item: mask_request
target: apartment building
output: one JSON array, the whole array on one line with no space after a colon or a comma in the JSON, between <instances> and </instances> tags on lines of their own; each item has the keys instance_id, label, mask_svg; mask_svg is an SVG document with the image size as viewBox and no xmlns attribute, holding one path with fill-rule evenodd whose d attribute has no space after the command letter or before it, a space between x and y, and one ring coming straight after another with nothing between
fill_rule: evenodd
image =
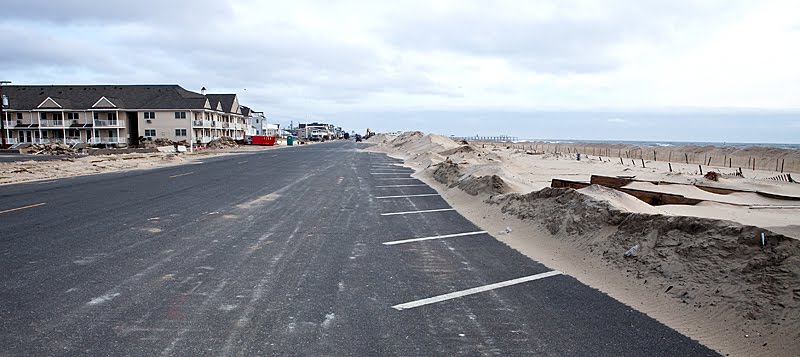
<instances>
[{"instance_id":1,"label":"apartment building","mask_svg":"<svg viewBox=\"0 0 800 357\"><path fill-rule=\"evenodd\" d=\"M80 143L117 145L138 144L140 140L151 140L162 138L178 141L189 141L204 143L225 136L242 140L248 127L236 94L206 94L204 88L198 93L187 90L178 85L12 85L3 87L4 94L8 97L8 107L4 110L6 135L9 143L47 143L54 142L70 144Z\"/></svg>"}]
</instances>

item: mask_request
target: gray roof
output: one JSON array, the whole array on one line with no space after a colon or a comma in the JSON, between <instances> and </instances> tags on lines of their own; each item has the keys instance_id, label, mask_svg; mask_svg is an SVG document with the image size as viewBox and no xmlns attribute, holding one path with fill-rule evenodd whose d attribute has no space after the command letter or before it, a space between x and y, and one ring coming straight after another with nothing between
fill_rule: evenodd
<instances>
[{"instance_id":1,"label":"gray roof","mask_svg":"<svg viewBox=\"0 0 800 357\"><path fill-rule=\"evenodd\" d=\"M212 108L216 109L216 105L219 101L222 103L222 107L224 112L233 113L232 108L234 101L236 97L236 94L207 94L206 97L210 100Z\"/></svg>"},{"instance_id":2,"label":"gray roof","mask_svg":"<svg viewBox=\"0 0 800 357\"><path fill-rule=\"evenodd\" d=\"M252 109L246 106L240 106L241 111L243 116L248 117L250 116Z\"/></svg>"},{"instance_id":3,"label":"gray roof","mask_svg":"<svg viewBox=\"0 0 800 357\"><path fill-rule=\"evenodd\" d=\"M42 85L11 85L3 87L3 93L9 97L9 110L34 110L49 97L56 101L65 110L88 110L104 96L121 110L160 109L203 109L207 98L201 94L189 91L178 85L54 85L50 86Z\"/></svg>"}]
</instances>

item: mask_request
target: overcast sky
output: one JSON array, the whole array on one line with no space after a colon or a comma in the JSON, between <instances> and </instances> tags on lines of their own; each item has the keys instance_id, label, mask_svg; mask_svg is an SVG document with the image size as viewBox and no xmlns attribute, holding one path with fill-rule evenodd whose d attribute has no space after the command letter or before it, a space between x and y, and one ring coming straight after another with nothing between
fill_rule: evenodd
<instances>
[{"instance_id":1,"label":"overcast sky","mask_svg":"<svg viewBox=\"0 0 800 357\"><path fill-rule=\"evenodd\" d=\"M800 142L800 4L795 0L621 1L464 1L325 1L193 0L81 1L28 0L7 2L2 6L0 74L16 84L180 84L189 90L238 93L241 103L262 111L280 123L312 120L333 122L351 130L418 130L460 135L513 135L532 138L551 138L766 142Z\"/></svg>"}]
</instances>

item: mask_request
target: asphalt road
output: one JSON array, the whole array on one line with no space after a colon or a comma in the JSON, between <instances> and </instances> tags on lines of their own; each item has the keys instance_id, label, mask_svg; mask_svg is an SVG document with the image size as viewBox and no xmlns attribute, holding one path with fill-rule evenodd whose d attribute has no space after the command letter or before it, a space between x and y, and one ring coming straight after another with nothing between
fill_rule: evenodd
<instances>
[{"instance_id":1,"label":"asphalt road","mask_svg":"<svg viewBox=\"0 0 800 357\"><path fill-rule=\"evenodd\" d=\"M14 153L0 153L0 162L9 162L32 161L50 161L59 160L65 157L64 156L52 155L30 155Z\"/></svg>"},{"instance_id":2,"label":"asphalt road","mask_svg":"<svg viewBox=\"0 0 800 357\"><path fill-rule=\"evenodd\" d=\"M539 276L552 270L520 254L486 234L449 207L431 188L408 176L410 170L391 165L397 161L380 154L358 151L355 143L336 142L217 158L182 166L4 186L0 190L0 356L63 355L225 355L396 355L695 356L715 353L650 318L565 275ZM458 297L447 294L533 275L542 278ZM381 243L457 233L470 235L386 245ZM432 212L385 215L420 210ZM435 301L421 300L446 295Z\"/></svg>"}]
</instances>

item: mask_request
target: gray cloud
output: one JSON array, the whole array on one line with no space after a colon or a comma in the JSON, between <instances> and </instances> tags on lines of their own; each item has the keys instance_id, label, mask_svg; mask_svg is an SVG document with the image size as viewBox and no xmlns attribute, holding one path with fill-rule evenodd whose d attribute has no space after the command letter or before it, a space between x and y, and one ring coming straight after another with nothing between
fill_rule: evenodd
<instances>
[{"instance_id":1,"label":"gray cloud","mask_svg":"<svg viewBox=\"0 0 800 357\"><path fill-rule=\"evenodd\" d=\"M542 73L594 73L614 70L623 62L613 54L615 47L624 43L652 43L678 41L670 37L673 32L687 28L708 26L704 23L709 15L732 12L740 6L740 1L692 3L669 1L606 1L595 10L599 13L577 15L567 2L555 2L553 15L539 20L523 9L516 9L503 3L465 10L456 9L443 13L420 11L400 16L400 20L387 22L379 29L390 43L405 49L423 51L447 51L463 54L504 58L516 66Z\"/></svg>"},{"instance_id":2,"label":"gray cloud","mask_svg":"<svg viewBox=\"0 0 800 357\"><path fill-rule=\"evenodd\" d=\"M166 26L177 23L185 24L193 23L197 26L202 26L210 19L231 18L233 14L229 1L201 0L142 0L115 2L100 0L76 0L64 1L42 0L26 0L24 1L11 1L3 4L3 18L8 19L19 19L58 24L117 24L121 22L151 23Z\"/></svg>"}]
</instances>

